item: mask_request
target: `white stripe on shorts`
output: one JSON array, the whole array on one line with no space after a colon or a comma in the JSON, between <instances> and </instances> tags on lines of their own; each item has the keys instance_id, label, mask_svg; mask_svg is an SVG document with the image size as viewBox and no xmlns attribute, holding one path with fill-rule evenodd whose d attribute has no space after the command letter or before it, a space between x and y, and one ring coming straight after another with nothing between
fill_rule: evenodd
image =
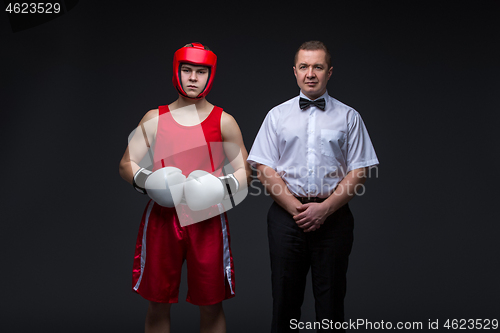
<instances>
[{"instance_id":1,"label":"white stripe on shorts","mask_svg":"<svg viewBox=\"0 0 500 333\"><path fill-rule=\"evenodd\" d=\"M152 199L149 204L147 209L146 218L144 226L142 239L141 250L141 273L139 278L136 284L133 289L137 291L140 285L144 271L144 269L146 261L146 240L147 230L149 219L150 214L152 209L155 202Z\"/></svg>"}]
</instances>

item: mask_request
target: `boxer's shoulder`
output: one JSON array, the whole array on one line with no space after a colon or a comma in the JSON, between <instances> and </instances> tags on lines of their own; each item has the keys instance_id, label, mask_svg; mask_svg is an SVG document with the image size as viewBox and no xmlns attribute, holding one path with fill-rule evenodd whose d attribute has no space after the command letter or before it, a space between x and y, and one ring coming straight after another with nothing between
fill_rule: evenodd
<instances>
[{"instance_id":1,"label":"boxer's shoulder","mask_svg":"<svg viewBox=\"0 0 500 333\"><path fill-rule=\"evenodd\" d=\"M143 116L142 120L143 122L151 120L157 120L159 113L159 109L151 109Z\"/></svg>"}]
</instances>

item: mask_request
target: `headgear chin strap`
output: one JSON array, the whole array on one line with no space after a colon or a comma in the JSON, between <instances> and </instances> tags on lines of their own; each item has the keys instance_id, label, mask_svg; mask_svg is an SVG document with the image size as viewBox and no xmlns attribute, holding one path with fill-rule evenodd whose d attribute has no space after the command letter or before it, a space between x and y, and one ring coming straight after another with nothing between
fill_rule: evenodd
<instances>
[{"instance_id":1,"label":"headgear chin strap","mask_svg":"<svg viewBox=\"0 0 500 333\"><path fill-rule=\"evenodd\" d=\"M203 45L199 43L192 43L193 47L183 47L175 52L173 62L173 85L181 95L190 98L183 89L180 77L180 69L182 63L187 63L198 66L205 66L209 68L209 76L205 88L198 96L192 99L200 99L206 96L211 89L216 70L217 56L212 52L204 49Z\"/></svg>"}]
</instances>

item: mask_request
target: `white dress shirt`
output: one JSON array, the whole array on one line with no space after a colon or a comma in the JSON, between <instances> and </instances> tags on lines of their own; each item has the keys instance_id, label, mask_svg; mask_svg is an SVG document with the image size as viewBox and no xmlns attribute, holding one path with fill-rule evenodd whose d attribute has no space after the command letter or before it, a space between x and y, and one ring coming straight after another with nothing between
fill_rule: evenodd
<instances>
[{"instance_id":1,"label":"white dress shirt","mask_svg":"<svg viewBox=\"0 0 500 333\"><path fill-rule=\"evenodd\" d=\"M325 112L313 105L303 110L299 109L299 97L309 99L301 92L299 96L293 98L275 107L269 111L255 139L247 161L252 165L263 164L272 168L279 174L293 194L300 197L315 197L326 198L333 192L339 182L352 170L360 168L373 166L379 163L366 128L358 112L325 93L320 98L325 98L326 105Z\"/></svg>"}]
</instances>

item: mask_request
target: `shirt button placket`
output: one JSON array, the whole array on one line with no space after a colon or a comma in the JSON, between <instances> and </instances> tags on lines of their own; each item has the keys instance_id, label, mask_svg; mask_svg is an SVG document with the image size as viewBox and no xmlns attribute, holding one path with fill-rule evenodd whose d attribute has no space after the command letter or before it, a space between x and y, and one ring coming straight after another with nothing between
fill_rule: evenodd
<instances>
[{"instance_id":1,"label":"shirt button placket","mask_svg":"<svg viewBox=\"0 0 500 333\"><path fill-rule=\"evenodd\" d=\"M308 193L306 194L311 194L309 191L311 184L314 184L314 139L315 115L315 108L311 107L310 109L308 126L307 131L307 172L308 170L307 185Z\"/></svg>"}]
</instances>

